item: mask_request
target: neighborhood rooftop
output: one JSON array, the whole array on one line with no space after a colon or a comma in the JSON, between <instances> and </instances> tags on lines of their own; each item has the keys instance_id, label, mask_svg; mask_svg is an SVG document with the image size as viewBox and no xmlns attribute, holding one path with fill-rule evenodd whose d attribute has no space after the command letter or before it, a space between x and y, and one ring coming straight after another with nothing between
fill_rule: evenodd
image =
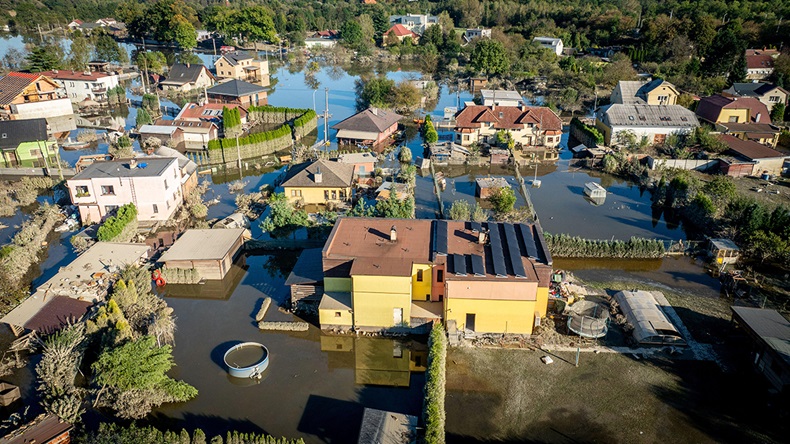
<instances>
[{"instance_id":1,"label":"neighborhood rooftop","mask_svg":"<svg viewBox=\"0 0 790 444\"><path fill-rule=\"evenodd\" d=\"M206 93L211 94L235 97L241 97L257 93L265 92L267 90L262 86L240 80L234 79L216 85L208 89Z\"/></svg>"},{"instance_id":2,"label":"neighborhood rooftop","mask_svg":"<svg viewBox=\"0 0 790 444\"><path fill-rule=\"evenodd\" d=\"M790 364L790 322L775 310L733 306L730 310L746 323L751 330L770 347L775 350L786 363Z\"/></svg>"},{"instance_id":3,"label":"neighborhood rooftop","mask_svg":"<svg viewBox=\"0 0 790 444\"><path fill-rule=\"evenodd\" d=\"M197 81L202 71L207 68L201 64L174 64L170 69L165 81L160 83L164 85L181 85L189 83L193 83Z\"/></svg>"},{"instance_id":4,"label":"neighborhood rooftop","mask_svg":"<svg viewBox=\"0 0 790 444\"><path fill-rule=\"evenodd\" d=\"M613 104L602 108L601 112L610 125L642 126L649 127L698 127L699 123L695 114L686 108L679 105L667 105Z\"/></svg>"},{"instance_id":5,"label":"neighborhood rooftop","mask_svg":"<svg viewBox=\"0 0 790 444\"><path fill-rule=\"evenodd\" d=\"M313 162L307 162L293 166L288 171L282 183L282 187L308 187L312 186L327 187L349 187L352 181L354 168L352 164L322 160L318 160ZM316 178L316 173L320 173L320 179Z\"/></svg>"},{"instance_id":6,"label":"neighborhood rooftop","mask_svg":"<svg viewBox=\"0 0 790 444\"><path fill-rule=\"evenodd\" d=\"M159 260L160 262L177 261L208 260L220 260L224 258L244 232L245 228L228 228L224 229L191 229L186 231L162 256Z\"/></svg>"},{"instance_id":7,"label":"neighborhood rooftop","mask_svg":"<svg viewBox=\"0 0 790 444\"><path fill-rule=\"evenodd\" d=\"M21 120L4 120L0 121L0 148L4 149L17 148L22 142L37 141L45 141L48 139L47 132L47 124L46 119L42 118L37 119Z\"/></svg>"},{"instance_id":8,"label":"neighborhood rooftop","mask_svg":"<svg viewBox=\"0 0 790 444\"><path fill-rule=\"evenodd\" d=\"M11 72L0 79L0 105L9 105L17 97L32 83L42 75L40 74L15 72Z\"/></svg>"},{"instance_id":9,"label":"neighborhood rooftop","mask_svg":"<svg viewBox=\"0 0 790 444\"><path fill-rule=\"evenodd\" d=\"M756 142L740 139L728 134L718 135L719 139L727 145L730 150L750 160L757 159L788 157L787 155Z\"/></svg>"},{"instance_id":10,"label":"neighborhood rooftop","mask_svg":"<svg viewBox=\"0 0 790 444\"><path fill-rule=\"evenodd\" d=\"M159 158L145 157L147 158L136 159L137 163L136 167L132 168L129 160L124 160L97 162L90 165L80 173L73 177L74 180L99 178L118 177L156 177L161 175L167 168L167 167L178 159L172 158Z\"/></svg>"},{"instance_id":11,"label":"neighborhood rooftop","mask_svg":"<svg viewBox=\"0 0 790 444\"><path fill-rule=\"evenodd\" d=\"M370 132L383 132L404 117L391 111L387 111L377 108L368 108L332 126L333 129L343 129L355 131Z\"/></svg>"}]
</instances>

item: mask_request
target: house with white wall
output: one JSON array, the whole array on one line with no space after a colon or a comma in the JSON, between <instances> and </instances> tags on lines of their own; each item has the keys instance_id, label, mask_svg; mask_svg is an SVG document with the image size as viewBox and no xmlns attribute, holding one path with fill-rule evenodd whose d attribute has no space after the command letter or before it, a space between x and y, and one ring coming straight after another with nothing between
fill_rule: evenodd
<instances>
[{"instance_id":1,"label":"house with white wall","mask_svg":"<svg viewBox=\"0 0 790 444\"><path fill-rule=\"evenodd\" d=\"M533 42L537 43L544 48L551 49L557 56L561 56L564 48L562 40L558 38L546 37L534 37Z\"/></svg>"},{"instance_id":2,"label":"house with white wall","mask_svg":"<svg viewBox=\"0 0 790 444\"><path fill-rule=\"evenodd\" d=\"M183 202L181 169L176 158L165 157L161 158L149 157L142 159L135 159L95 162L66 182L72 204L78 207L82 222L98 222L113 214L121 206L132 203L137 207L139 221L164 221L169 219Z\"/></svg>"},{"instance_id":3,"label":"house with white wall","mask_svg":"<svg viewBox=\"0 0 790 444\"><path fill-rule=\"evenodd\" d=\"M108 90L119 86L119 78L117 75L100 72L87 72L67 70L53 70L40 73L56 81L61 87L64 94L69 98L71 102L81 102L85 100L89 100L101 103L106 103L108 99Z\"/></svg>"}]
</instances>

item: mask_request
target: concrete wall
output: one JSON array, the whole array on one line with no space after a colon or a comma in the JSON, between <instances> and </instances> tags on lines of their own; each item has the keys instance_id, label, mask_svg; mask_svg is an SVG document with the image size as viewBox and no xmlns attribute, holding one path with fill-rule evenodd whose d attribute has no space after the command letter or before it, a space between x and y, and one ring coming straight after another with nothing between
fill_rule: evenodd
<instances>
[{"instance_id":1,"label":"concrete wall","mask_svg":"<svg viewBox=\"0 0 790 444\"><path fill-rule=\"evenodd\" d=\"M66 116L73 115L74 113L71 102L68 98L49 100L47 101L26 103L11 105L11 109L15 119L23 119L44 118Z\"/></svg>"},{"instance_id":2,"label":"concrete wall","mask_svg":"<svg viewBox=\"0 0 790 444\"><path fill-rule=\"evenodd\" d=\"M672 168L688 170L696 170L703 171L718 168L719 164L718 159L655 159L649 155L647 159L650 169L654 169L658 167Z\"/></svg>"},{"instance_id":3,"label":"concrete wall","mask_svg":"<svg viewBox=\"0 0 790 444\"><path fill-rule=\"evenodd\" d=\"M785 161L785 158L771 158L767 159L755 159L756 163L753 170L752 175L757 176L762 174L767 171L769 174L777 176L781 175L783 165Z\"/></svg>"}]
</instances>

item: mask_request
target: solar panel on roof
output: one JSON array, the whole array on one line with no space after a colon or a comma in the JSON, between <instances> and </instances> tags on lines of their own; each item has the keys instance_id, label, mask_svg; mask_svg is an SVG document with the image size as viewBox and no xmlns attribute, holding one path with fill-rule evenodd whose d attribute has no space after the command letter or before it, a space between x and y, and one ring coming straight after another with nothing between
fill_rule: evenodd
<instances>
[{"instance_id":1,"label":"solar panel on roof","mask_svg":"<svg viewBox=\"0 0 790 444\"><path fill-rule=\"evenodd\" d=\"M494 271L497 277L507 277L507 269L498 224L493 224L489 223L488 225L491 250L491 255L494 267Z\"/></svg>"},{"instance_id":2,"label":"solar panel on roof","mask_svg":"<svg viewBox=\"0 0 790 444\"><path fill-rule=\"evenodd\" d=\"M541 230L538 222L533 226L533 230L535 238L536 245L538 249L539 260L547 264L552 265L552 259Z\"/></svg>"},{"instance_id":3,"label":"solar panel on roof","mask_svg":"<svg viewBox=\"0 0 790 444\"><path fill-rule=\"evenodd\" d=\"M518 228L524 240L528 258L538 259L538 251L534 236L531 227L524 224L518 224Z\"/></svg>"},{"instance_id":4,"label":"solar panel on roof","mask_svg":"<svg viewBox=\"0 0 790 444\"><path fill-rule=\"evenodd\" d=\"M472 271L475 276L484 276L485 274L484 262L482 256L478 255L471 255L471 259Z\"/></svg>"},{"instance_id":5,"label":"solar panel on roof","mask_svg":"<svg viewBox=\"0 0 790 444\"><path fill-rule=\"evenodd\" d=\"M464 255L458 254L452 254L453 261L454 273L458 276L466 276L467 274L466 265L466 261Z\"/></svg>"},{"instance_id":6,"label":"solar panel on roof","mask_svg":"<svg viewBox=\"0 0 790 444\"><path fill-rule=\"evenodd\" d=\"M447 234L448 230L447 226L447 222L442 220L438 220L435 224L435 248L437 253L441 255L447 255L448 247L448 239Z\"/></svg>"},{"instance_id":7,"label":"solar panel on roof","mask_svg":"<svg viewBox=\"0 0 790 444\"><path fill-rule=\"evenodd\" d=\"M481 228L481 223L479 222L471 222L471 228L473 232L480 232Z\"/></svg>"},{"instance_id":8,"label":"solar panel on roof","mask_svg":"<svg viewBox=\"0 0 790 444\"><path fill-rule=\"evenodd\" d=\"M504 225L504 229L506 242L505 244L513 269L515 276L519 278L526 278L526 272L523 265L519 244L514 225L509 223Z\"/></svg>"}]
</instances>

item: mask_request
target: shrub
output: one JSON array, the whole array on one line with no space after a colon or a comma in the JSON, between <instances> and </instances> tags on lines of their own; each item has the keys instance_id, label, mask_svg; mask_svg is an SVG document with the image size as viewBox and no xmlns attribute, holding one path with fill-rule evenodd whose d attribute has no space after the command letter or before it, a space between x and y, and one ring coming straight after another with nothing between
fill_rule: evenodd
<instances>
[{"instance_id":1,"label":"shrub","mask_svg":"<svg viewBox=\"0 0 790 444\"><path fill-rule=\"evenodd\" d=\"M116 238L122 233L129 223L136 221L137 215L137 210L134 204L130 203L119 208L116 215L107 218L97 232L97 237L99 241L110 241Z\"/></svg>"},{"instance_id":2,"label":"shrub","mask_svg":"<svg viewBox=\"0 0 790 444\"><path fill-rule=\"evenodd\" d=\"M604 141L604 137L596 127L590 126L585 124L578 118L574 117L571 121L571 125L577 128L583 132L586 135L590 137L598 143L596 144L603 145Z\"/></svg>"},{"instance_id":3,"label":"shrub","mask_svg":"<svg viewBox=\"0 0 790 444\"><path fill-rule=\"evenodd\" d=\"M301 116L295 119L293 123L294 127L297 128L301 127L305 125L313 119L317 117L316 113L312 110L309 110Z\"/></svg>"},{"instance_id":4,"label":"shrub","mask_svg":"<svg viewBox=\"0 0 790 444\"><path fill-rule=\"evenodd\" d=\"M633 237L627 241L617 240L592 240L566 234L552 235L545 232L545 239L549 250L553 256L567 258L661 258L665 252L665 246L663 241L659 240Z\"/></svg>"},{"instance_id":5,"label":"shrub","mask_svg":"<svg viewBox=\"0 0 790 444\"><path fill-rule=\"evenodd\" d=\"M497 188L488 198L497 213L507 213L513 210L516 201L516 197L514 192L511 187Z\"/></svg>"},{"instance_id":6,"label":"shrub","mask_svg":"<svg viewBox=\"0 0 790 444\"><path fill-rule=\"evenodd\" d=\"M425 391L423 417L425 424L425 444L440 444L445 442L445 390L447 341L442 323L435 323L429 337L429 352L427 365Z\"/></svg>"},{"instance_id":7,"label":"shrub","mask_svg":"<svg viewBox=\"0 0 790 444\"><path fill-rule=\"evenodd\" d=\"M458 221L465 221L470 220L472 210L469 203L464 200L457 200L453 202L449 212L450 219Z\"/></svg>"},{"instance_id":8,"label":"shrub","mask_svg":"<svg viewBox=\"0 0 790 444\"><path fill-rule=\"evenodd\" d=\"M282 137L291 135L291 128L286 124L272 130L251 134L247 136L238 138L239 145L257 144L281 138ZM236 139L217 139L208 141L208 150L235 148L236 144Z\"/></svg>"}]
</instances>

